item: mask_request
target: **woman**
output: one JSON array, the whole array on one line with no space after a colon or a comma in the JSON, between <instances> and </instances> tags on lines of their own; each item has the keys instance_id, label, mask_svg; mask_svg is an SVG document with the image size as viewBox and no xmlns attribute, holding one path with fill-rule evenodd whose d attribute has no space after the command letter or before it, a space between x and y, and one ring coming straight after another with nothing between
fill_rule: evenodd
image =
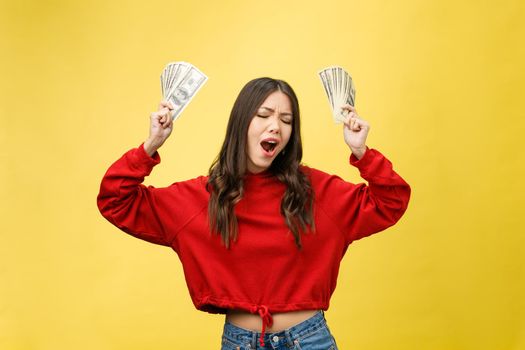
<instances>
[{"instance_id":1,"label":"woman","mask_svg":"<svg viewBox=\"0 0 525 350\"><path fill-rule=\"evenodd\" d=\"M302 151L299 107L295 93L285 81L259 77L251 81L242 89L232 109L223 146L208 175L177 183L165 188L144 187L141 182L161 160L157 151L172 132L171 105L162 101L158 110L150 116L150 137L137 148L129 151L109 168L102 181L98 202L100 211L109 221L133 236L174 249L180 257L191 297L197 309L226 315L221 349L336 349L336 344L326 324L323 311L328 309L330 297L335 289L340 261L351 242L387 228L397 222L406 209L410 194L410 186L393 171L391 163L377 151L366 147L369 124L359 118L353 106L345 106L349 113L344 124L344 139L351 151L350 163L358 168L369 184L352 184L318 170L301 165Z\"/></svg>"}]
</instances>

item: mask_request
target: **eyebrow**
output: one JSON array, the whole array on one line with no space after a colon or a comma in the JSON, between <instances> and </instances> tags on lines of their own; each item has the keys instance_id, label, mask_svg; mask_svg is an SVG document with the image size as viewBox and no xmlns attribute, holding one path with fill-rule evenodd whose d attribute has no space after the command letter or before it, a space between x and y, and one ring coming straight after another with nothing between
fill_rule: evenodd
<instances>
[{"instance_id":1,"label":"eyebrow","mask_svg":"<svg viewBox=\"0 0 525 350\"><path fill-rule=\"evenodd\" d=\"M268 107L260 107L260 109L265 109L271 112L275 112L275 110ZM284 112L285 113L280 113L281 116L287 115L288 116L292 116L293 118L293 114L292 113Z\"/></svg>"}]
</instances>

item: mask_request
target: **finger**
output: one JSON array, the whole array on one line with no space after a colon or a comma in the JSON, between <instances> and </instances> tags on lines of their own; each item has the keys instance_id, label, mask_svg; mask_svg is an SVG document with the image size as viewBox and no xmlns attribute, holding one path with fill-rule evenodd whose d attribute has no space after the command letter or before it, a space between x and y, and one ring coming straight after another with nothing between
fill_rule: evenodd
<instances>
[{"instance_id":1,"label":"finger","mask_svg":"<svg viewBox=\"0 0 525 350\"><path fill-rule=\"evenodd\" d=\"M360 130L365 130L367 133L370 129L370 125L367 121L357 118L356 120L359 126Z\"/></svg>"},{"instance_id":2,"label":"finger","mask_svg":"<svg viewBox=\"0 0 525 350\"><path fill-rule=\"evenodd\" d=\"M165 117L165 122L164 120L163 126L165 129L170 128L172 125L173 121L169 112Z\"/></svg>"},{"instance_id":3,"label":"finger","mask_svg":"<svg viewBox=\"0 0 525 350\"><path fill-rule=\"evenodd\" d=\"M369 127L369 126L368 122L358 117L355 118L355 119L358 124L362 127Z\"/></svg>"},{"instance_id":4,"label":"finger","mask_svg":"<svg viewBox=\"0 0 525 350\"><path fill-rule=\"evenodd\" d=\"M362 127L358 118L352 118L353 123L352 124L352 130L355 131L359 131L363 128Z\"/></svg>"},{"instance_id":5,"label":"finger","mask_svg":"<svg viewBox=\"0 0 525 350\"><path fill-rule=\"evenodd\" d=\"M170 109L167 107L164 107L158 111L163 115L167 115L169 113Z\"/></svg>"},{"instance_id":6,"label":"finger","mask_svg":"<svg viewBox=\"0 0 525 350\"><path fill-rule=\"evenodd\" d=\"M170 119L168 114L164 114L162 117L160 122L161 122L163 128L166 129L166 127L168 123L169 119Z\"/></svg>"},{"instance_id":7,"label":"finger","mask_svg":"<svg viewBox=\"0 0 525 350\"><path fill-rule=\"evenodd\" d=\"M173 108L172 104L169 101L163 100L159 103L158 108L160 110L164 108L173 109Z\"/></svg>"},{"instance_id":8,"label":"finger","mask_svg":"<svg viewBox=\"0 0 525 350\"><path fill-rule=\"evenodd\" d=\"M158 118L159 123L162 125L164 125L167 121L169 118L169 111L161 110L163 111L158 112L159 117Z\"/></svg>"},{"instance_id":9,"label":"finger","mask_svg":"<svg viewBox=\"0 0 525 350\"><path fill-rule=\"evenodd\" d=\"M173 123L172 119L169 115L167 116L166 127L167 129L172 127Z\"/></svg>"},{"instance_id":10,"label":"finger","mask_svg":"<svg viewBox=\"0 0 525 350\"><path fill-rule=\"evenodd\" d=\"M151 113L150 117L152 121L159 122L161 117L162 116L158 113L160 112L154 112L152 113Z\"/></svg>"},{"instance_id":11,"label":"finger","mask_svg":"<svg viewBox=\"0 0 525 350\"><path fill-rule=\"evenodd\" d=\"M357 113L356 108L353 106L349 104L346 104L342 106L342 109L347 110L351 112Z\"/></svg>"},{"instance_id":12,"label":"finger","mask_svg":"<svg viewBox=\"0 0 525 350\"><path fill-rule=\"evenodd\" d=\"M347 115L344 119L343 123L345 124L343 125L349 129L351 129L350 120L351 120L350 116Z\"/></svg>"},{"instance_id":13,"label":"finger","mask_svg":"<svg viewBox=\"0 0 525 350\"><path fill-rule=\"evenodd\" d=\"M173 124L173 118L172 120L171 116L168 117L167 128L171 128Z\"/></svg>"},{"instance_id":14,"label":"finger","mask_svg":"<svg viewBox=\"0 0 525 350\"><path fill-rule=\"evenodd\" d=\"M168 114L169 112L170 111L166 108L163 108L158 111L152 113L151 116L151 117L160 121L160 118L163 116Z\"/></svg>"}]
</instances>

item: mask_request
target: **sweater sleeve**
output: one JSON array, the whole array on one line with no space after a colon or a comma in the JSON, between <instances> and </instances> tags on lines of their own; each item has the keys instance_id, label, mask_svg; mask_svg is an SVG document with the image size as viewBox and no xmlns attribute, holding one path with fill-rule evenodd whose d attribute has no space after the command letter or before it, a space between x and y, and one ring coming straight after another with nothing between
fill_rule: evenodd
<instances>
[{"instance_id":1,"label":"sweater sleeve","mask_svg":"<svg viewBox=\"0 0 525 350\"><path fill-rule=\"evenodd\" d=\"M168 187L158 188L143 185L144 178L150 174L154 166L160 163L160 157L157 152L151 158L145 151L142 143L139 147L126 152L123 156L110 166L102 180L97 200L98 207L102 215L113 224L122 230L138 238L160 245L170 246L174 236L193 214L205 207L206 201L200 200L206 180L201 177L187 181L173 184Z\"/></svg>"},{"instance_id":2,"label":"sweater sleeve","mask_svg":"<svg viewBox=\"0 0 525 350\"><path fill-rule=\"evenodd\" d=\"M344 235L347 244L385 229L395 224L401 217L407 208L411 191L410 187L393 169L391 162L378 151L373 149L368 149L359 161L353 154L350 158L350 164L358 168L363 179L367 180L368 186L364 183L354 184L347 182L336 176L330 175L319 176L316 181L316 200L320 201L322 208L336 224Z\"/></svg>"}]
</instances>

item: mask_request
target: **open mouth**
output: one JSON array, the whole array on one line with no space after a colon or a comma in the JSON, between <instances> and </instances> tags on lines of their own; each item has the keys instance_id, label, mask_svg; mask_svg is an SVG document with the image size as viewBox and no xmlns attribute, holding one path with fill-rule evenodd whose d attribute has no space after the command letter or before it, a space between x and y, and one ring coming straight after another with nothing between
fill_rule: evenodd
<instances>
[{"instance_id":1,"label":"open mouth","mask_svg":"<svg viewBox=\"0 0 525 350\"><path fill-rule=\"evenodd\" d=\"M274 150L277 145L277 142L275 141L262 141L261 144L262 147L265 151L270 152Z\"/></svg>"},{"instance_id":2,"label":"open mouth","mask_svg":"<svg viewBox=\"0 0 525 350\"><path fill-rule=\"evenodd\" d=\"M278 140L272 139L266 139L262 141L261 142L260 144L265 154L270 157L274 155L276 148L278 144Z\"/></svg>"}]
</instances>

